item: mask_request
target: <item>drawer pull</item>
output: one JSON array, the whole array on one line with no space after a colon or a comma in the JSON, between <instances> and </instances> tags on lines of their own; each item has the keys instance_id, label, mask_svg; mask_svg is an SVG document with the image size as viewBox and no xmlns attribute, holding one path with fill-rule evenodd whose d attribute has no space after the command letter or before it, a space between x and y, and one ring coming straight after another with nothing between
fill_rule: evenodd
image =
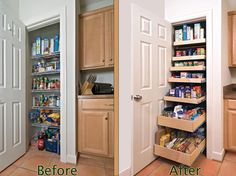
<instances>
[{"instance_id":1,"label":"drawer pull","mask_svg":"<svg viewBox=\"0 0 236 176\"><path fill-rule=\"evenodd\" d=\"M105 120L108 120L108 117L106 117Z\"/></svg>"}]
</instances>

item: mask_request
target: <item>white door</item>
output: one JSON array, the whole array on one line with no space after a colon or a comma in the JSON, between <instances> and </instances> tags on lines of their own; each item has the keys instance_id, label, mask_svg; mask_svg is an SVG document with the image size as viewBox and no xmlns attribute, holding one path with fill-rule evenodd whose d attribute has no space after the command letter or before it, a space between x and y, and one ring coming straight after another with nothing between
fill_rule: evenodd
<instances>
[{"instance_id":1,"label":"white door","mask_svg":"<svg viewBox=\"0 0 236 176\"><path fill-rule=\"evenodd\" d=\"M169 69L171 62L171 25L165 21L159 18L154 14L148 12L137 5L132 5L132 52L133 94L133 134L133 173L135 174L146 166L156 158L153 154L154 138L157 128L157 116L160 115L164 105L163 96L168 92L169 88L167 81L169 74Z\"/></svg>"},{"instance_id":2,"label":"white door","mask_svg":"<svg viewBox=\"0 0 236 176\"><path fill-rule=\"evenodd\" d=\"M25 84L26 78L25 63L26 65L25 54L25 28L22 24L17 18L13 16L10 10L0 1L0 172L16 160L25 153L26 149L26 97L26 88Z\"/></svg>"}]
</instances>

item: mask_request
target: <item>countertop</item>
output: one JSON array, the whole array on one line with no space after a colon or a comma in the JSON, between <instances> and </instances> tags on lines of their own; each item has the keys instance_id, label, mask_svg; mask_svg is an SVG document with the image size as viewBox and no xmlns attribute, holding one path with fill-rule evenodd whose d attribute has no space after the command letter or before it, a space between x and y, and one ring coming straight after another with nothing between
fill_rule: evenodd
<instances>
[{"instance_id":1,"label":"countertop","mask_svg":"<svg viewBox=\"0 0 236 176\"><path fill-rule=\"evenodd\" d=\"M78 95L78 98L81 99L113 99L114 97L114 95L112 94L109 94L105 95Z\"/></svg>"},{"instance_id":2,"label":"countertop","mask_svg":"<svg viewBox=\"0 0 236 176\"><path fill-rule=\"evenodd\" d=\"M224 86L223 91L223 95L224 99L236 99L236 84L229 84L231 85Z\"/></svg>"}]
</instances>

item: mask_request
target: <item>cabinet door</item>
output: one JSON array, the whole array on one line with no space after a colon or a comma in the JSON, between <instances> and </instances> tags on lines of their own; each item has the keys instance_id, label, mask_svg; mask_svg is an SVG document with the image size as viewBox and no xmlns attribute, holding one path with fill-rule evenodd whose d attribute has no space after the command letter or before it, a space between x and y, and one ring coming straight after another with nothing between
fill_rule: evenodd
<instances>
[{"instance_id":1,"label":"cabinet door","mask_svg":"<svg viewBox=\"0 0 236 176\"><path fill-rule=\"evenodd\" d=\"M226 147L227 149L236 151L236 137L235 139L236 133L236 129L235 131L236 123L236 111L234 110L227 110L227 114L225 118L226 122L225 120L226 126L225 124L226 129L225 130L226 134L225 138L226 136Z\"/></svg>"},{"instance_id":2,"label":"cabinet door","mask_svg":"<svg viewBox=\"0 0 236 176\"><path fill-rule=\"evenodd\" d=\"M113 157L114 155L114 112L109 112L109 157Z\"/></svg>"},{"instance_id":3,"label":"cabinet door","mask_svg":"<svg viewBox=\"0 0 236 176\"><path fill-rule=\"evenodd\" d=\"M86 16L82 16L80 19L80 27L81 31L80 31L81 49L81 59L80 57L81 63L81 69L86 69L90 68L103 67L105 66L105 35L105 28L104 30L105 24L105 20L104 13L95 13L97 14L93 14Z\"/></svg>"},{"instance_id":4,"label":"cabinet door","mask_svg":"<svg viewBox=\"0 0 236 176\"><path fill-rule=\"evenodd\" d=\"M105 51L106 67L113 67L114 65L114 19L114 13L113 9L111 9L105 12Z\"/></svg>"},{"instance_id":5,"label":"cabinet door","mask_svg":"<svg viewBox=\"0 0 236 176\"><path fill-rule=\"evenodd\" d=\"M236 67L236 14L232 15L229 15L229 30L228 28L229 36L229 66L232 67Z\"/></svg>"},{"instance_id":6,"label":"cabinet door","mask_svg":"<svg viewBox=\"0 0 236 176\"><path fill-rule=\"evenodd\" d=\"M109 112L90 110L92 111L81 111L80 116L79 131L80 129L80 152L83 153L96 154L101 155L108 156L109 152L109 141L108 137L109 135L108 129L109 124L108 121L109 116Z\"/></svg>"}]
</instances>

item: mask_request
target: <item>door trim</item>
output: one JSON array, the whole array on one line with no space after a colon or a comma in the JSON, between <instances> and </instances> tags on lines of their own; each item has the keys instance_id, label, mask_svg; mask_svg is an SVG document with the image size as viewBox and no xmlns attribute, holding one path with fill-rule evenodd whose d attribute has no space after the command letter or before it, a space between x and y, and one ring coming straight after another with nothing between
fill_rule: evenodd
<instances>
[{"instance_id":1,"label":"door trim","mask_svg":"<svg viewBox=\"0 0 236 176\"><path fill-rule=\"evenodd\" d=\"M114 175L117 176L119 175L119 0L114 0L114 91L115 89L114 94Z\"/></svg>"}]
</instances>

